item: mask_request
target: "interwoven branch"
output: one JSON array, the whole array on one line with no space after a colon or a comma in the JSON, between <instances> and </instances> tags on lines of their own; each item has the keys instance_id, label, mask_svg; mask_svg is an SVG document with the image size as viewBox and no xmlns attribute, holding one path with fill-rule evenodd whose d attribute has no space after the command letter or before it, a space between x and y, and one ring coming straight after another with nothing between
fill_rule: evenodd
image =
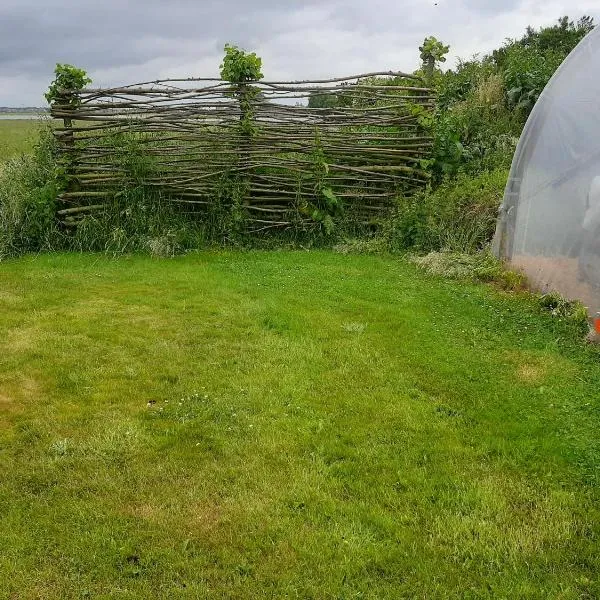
<instances>
[{"instance_id":1,"label":"interwoven branch","mask_svg":"<svg viewBox=\"0 0 600 600\"><path fill-rule=\"evenodd\" d=\"M167 79L106 89L73 90L78 102L54 101L51 116L65 120L55 131L60 151L69 167L73 184L60 197L59 217L68 224L76 224L84 215L100 210L133 178L123 160L122 142L126 138L135 143L129 146L152 160L152 167L134 182L159 191L164 199L186 207L199 218L222 191L224 178L244 182L244 197L235 201L244 209L246 222L252 230L314 225L314 212L305 208L334 206L336 219L342 204L359 222L368 223L386 212L399 194L408 194L426 184L429 176L423 166L431 155L432 139L419 123L417 105L429 111L434 105L434 95L418 78L401 73L382 72L328 80L283 82L256 82L245 84L242 95L239 87L217 79ZM330 108L310 108L305 104L312 94L335 96L337 104Z\"/></svg>"}]
</instances>

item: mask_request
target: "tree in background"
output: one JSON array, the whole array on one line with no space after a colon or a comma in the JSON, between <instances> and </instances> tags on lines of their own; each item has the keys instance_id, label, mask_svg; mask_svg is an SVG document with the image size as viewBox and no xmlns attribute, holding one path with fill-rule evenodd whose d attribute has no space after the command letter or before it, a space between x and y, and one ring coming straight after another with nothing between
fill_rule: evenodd
<instances>
[{"instance_id":1,"label":"tree in background","mask_svg":"<svg viewBox=\"0 0 600 600\"><path fill-rule=\"evenodd\" d=\"M308 104L308 108L335 108L338 104L338 100L337 95L333 94L324 94L314 91L310 93Z\"/></svg>"},{"instance_id":2,"label":"tree in background","mask_svg":"<svg viewBox=\"0 0 600 600\"><path fill-rule=\"evenodd\" d=\"M507 40L503 46L489 54L466 61L459 61L457 67L443 73L436 71L432 79L438 98L435 122L436 155L433 170L437 180L460 171L475 173L496 168L508 168L517 142L524 125L542 91L556 70L571 51L594 27L593 19L586 16L575 22L563 17L554 25L537 29L528 27L524 36L517 40Z\"/></svg>"},{"instance_id":3,"label":"tree in background","mask_svg":"<svg viewBox=\"0 0 600 600\"><path fill-rule=\"evenodd\" d=\"M492 54L497 70L503 74L506 91L506 98L508 106L521 112L524 119L528 116L548 81L565 58L575 47L594 27L593 18L586 16L574 23L566 16L559 19L556 25L541 28L538 30L528 27L524 36L519 40L509 40L503 47Z\"/></svg>"}]
</instances>

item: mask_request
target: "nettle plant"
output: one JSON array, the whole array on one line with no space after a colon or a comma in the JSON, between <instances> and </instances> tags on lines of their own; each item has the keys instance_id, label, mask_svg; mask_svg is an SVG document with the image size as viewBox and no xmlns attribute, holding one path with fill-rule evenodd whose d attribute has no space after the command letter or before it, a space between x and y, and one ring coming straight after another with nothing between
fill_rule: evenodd
<instances>
[{"instance_id":1,"label":"nettle plant","mask_svg":"<svg viewBox=\"0 0 600 600\"><path fill-rule=\"evenodd\" d=\"M67 100L71 106L75 106L79 101L77 94L65 94L65 92L71 92L83 89L88 84L93 82L88 76L86 71L68 64L63 64L57 63L54 71L55 77L44 96L50 105L58 100Z\"/></svg>"},{"instance_id":2,"label":"nettle plant","mask_svg":"<svg viewBox=\"0 0 600 600\"><path fill-rule=\"evenodd\" d=\"M313 220L321 225L324 232L329 235L333 232L334 226L334 218L342 215L343 211L343 207L339 199L327 184L327 178L329 174L329 168L318 129L315 129L315 135L311 157L313 169L314 187L314 202L306 205L303 212L311 217Z\"/></svg>"}]
</instances>

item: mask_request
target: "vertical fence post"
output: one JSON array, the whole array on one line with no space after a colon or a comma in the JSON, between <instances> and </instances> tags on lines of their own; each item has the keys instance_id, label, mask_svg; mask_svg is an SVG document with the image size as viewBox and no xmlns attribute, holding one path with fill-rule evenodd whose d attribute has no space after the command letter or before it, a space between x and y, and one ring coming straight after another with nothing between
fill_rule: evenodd
<instances>
[{"instance_id":1,"label":"vertical fence post","mask_svg":"<svg viewBox=\"0 0 600 600\"><path fill-rule=\"evenodd\" d=\"M240 164L245 170L248 166L249 159L250 139L251 135L249 129L252 117L252 113L250 105L250 93L248 88L248 84L243 83L239 87L240 121L240 131L241 135L240 152Z\"/></svg>"},{"instance_id":2,"label":"vertical fence post","mask_svg":"<svg viewBox=\"0 0 600 600\"><path fill-rule=\"evenodd\" d=\"M430 55L424 60L424 73L426 85L431 88L433 86L433 82L435 70L435 60L434 56Z\"/></svg>"},{"instance_id":3,"label":"vertical fence post","mask_svg":"<svg viewBox=\"0 0 600 600\"><path fill-rule=\"evenodd\" d=\"M66 151L66 165L65 163L66 187L65 192L72 191L75 177L75 138L73 128L73 124L71 116L63 116L63 125L66 130L63 140ZM65 105L70 111L72 107L77 105L76 94L70 91L63 96Z\"/></svg>"},{"instance_id":4,"label":"vertical fence post","mask_svg":"<svg viewBox=\"0 0 600 600\"><path fill-rule=\"evenodd\" d=\"M254 99L257 90L249 83L245 82L239 84L238 88L239 92L238 99L240 107L240 138L239 157L240 175L239 180L241 189L237 190L236 198L234 200L234 219L240 223L243 218L242 211L245 204L249 203L249 198L251 194L252 176L250 165L251 158L250 154L255 125L254 122L255 113L254 106Z\"/></svg>"},{"instance_id":5,"label":"vertical fence post","mask_svg":"<svg viewBox=\"0 0 600 600\"><path fill-rule=\"evenodd\" d=\"M62 178L62 188L57 200L64 203L66 199L65 196L74 190L76 175L75 137L73 127L72 111L77 105L77 93L71 90L66 90L61 92L51 105L51 116L55 118L61 118L63 122L63 131L53 133L58 142L58 150L60 154L60 161L63 169Z\"/></svg>"}]
</instances>

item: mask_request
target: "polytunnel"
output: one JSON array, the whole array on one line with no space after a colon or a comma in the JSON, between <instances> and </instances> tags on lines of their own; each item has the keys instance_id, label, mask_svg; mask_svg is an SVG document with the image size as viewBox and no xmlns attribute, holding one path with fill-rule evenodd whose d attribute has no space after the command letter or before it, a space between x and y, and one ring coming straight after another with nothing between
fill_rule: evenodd
<instances>
[{"instance_id":1,"label":"polytunnel","mask_svg":"<svg viewBox=\"0 0 600 600\"><path fill-rule=\"evenodd\" d=\"M525 126L516 151L499 216L494 245L496 255L524 272L531 286L542 292L556 291L566 298L582 300L593 317L600 309L600 28L596 28L585 37L566 59L544 89Z\"/></svg>"}]
</instances>

